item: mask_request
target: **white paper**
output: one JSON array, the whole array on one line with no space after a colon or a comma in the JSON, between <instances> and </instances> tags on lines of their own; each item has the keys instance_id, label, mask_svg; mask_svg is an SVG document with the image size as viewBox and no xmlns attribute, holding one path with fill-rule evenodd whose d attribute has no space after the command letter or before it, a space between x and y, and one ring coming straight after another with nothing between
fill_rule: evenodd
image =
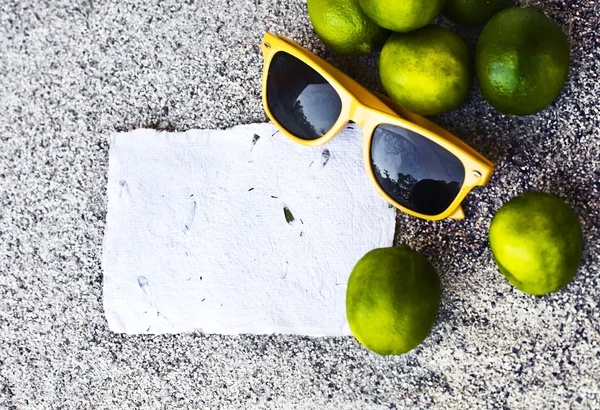
<instances>
[{"instance_id":1,"label":"white paper","mask_svg":"<svg viewBox=\"0 0 600 410\"><path fill-rule=\"evenodd\" d=\"M350 334L345 315L345 293L348 276L358 259L373 248L392 246L396 212L376 193L365 172L362 157L362 134L360 128L345 130L325 146L310 148L292 142L269 124L254 124L223 131L196 130L183 133L171 133L143 130L116 134L111 137L108 180L108 208L103 257L104 281L104 309L110 329L115 332L156 334L195 331L223 334L269 334L274 333L331 336ZM295 219L291 224L286 221L284 206L289 209Z\"/></svg>"}]
</instances>

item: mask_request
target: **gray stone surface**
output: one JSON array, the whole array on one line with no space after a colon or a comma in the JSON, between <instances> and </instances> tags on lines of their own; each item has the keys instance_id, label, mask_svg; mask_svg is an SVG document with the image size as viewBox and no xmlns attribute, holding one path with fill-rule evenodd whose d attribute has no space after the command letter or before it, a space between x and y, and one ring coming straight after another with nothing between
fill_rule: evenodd
<instances>
[{"instance_id":1,"label":"gray stone surface","mask_svg":"<svg viewBox=\"0 0 600 410\"><path fill-rule=\"evenodd\" d=\"M328 53L313 34L303 1L263 0L228 2L101 0L0 1L0 409L235 408L388 409L401 408L600 408L600 290L598 286L600 206L599 1L562 0L529 1L557 20L568 32L572 48L572 70L563 94L552 106L536 116L512 118L498 114L482 98L475 85L470 99L454 112L435 119L497 162L497 171L489 186L478 189L465 200L466 221L425 222L399 214L396 239L425 253L440 271L443 290L442 308L431 336L416 350L401 357L382 358L366 351L352 338L220 336L197 334L166 336L125 336L109 333L102 311L101 250L106 211L107 136L116 130L152 127L168 129L217 128L267 120L260 105L260 38L266 30L284 34L319 53L367 85L379 87L373 57L345 58ZM485 239L492 213L506 200L526 190L548 190L566 199L580 216L585 235L585 250L579 275L563 292L539 298L528 296L512 288L495 269ZM454 28L473 45L477 31Z\"/></svg>"}]
</instances>

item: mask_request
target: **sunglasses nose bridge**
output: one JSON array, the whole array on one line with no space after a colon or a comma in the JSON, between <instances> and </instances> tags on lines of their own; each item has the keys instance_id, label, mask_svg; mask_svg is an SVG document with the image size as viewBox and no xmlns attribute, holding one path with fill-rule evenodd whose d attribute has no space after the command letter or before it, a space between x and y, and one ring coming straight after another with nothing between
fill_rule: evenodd
<instances>
[{"instance_id":1,"label":"sunglasses nose bridge","mask_svg":"<svg viewBox=\"0 0 600 410\"><path fill-rule=\"evenodd\" d=\"M367 107L362 104L356 101L350 111L350 120L359 125L363 126L367 117L369 111Z\"/></svg>"}]
</instances>

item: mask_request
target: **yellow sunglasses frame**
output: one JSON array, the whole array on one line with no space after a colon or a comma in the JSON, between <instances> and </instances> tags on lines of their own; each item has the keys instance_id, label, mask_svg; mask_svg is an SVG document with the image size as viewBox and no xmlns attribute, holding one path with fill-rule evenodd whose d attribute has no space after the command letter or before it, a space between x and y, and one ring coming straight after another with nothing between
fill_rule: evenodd
<instances>
[{"instance_id":1,"label":"yellow sunglasses frame","mask_svg":"<svg viewBox=\"0 0 600 410\"><path fill-rule=\"evenodd\" d=\"M367 89L345 74L313 53L281 35L267 34L263 37L262 48L264 63L262 86L264 108L269 118L287 137L300 144L307 146L320 146L334 138L351 121L362 127L363 133L363 160L366 173L380 195L393 206L413 216L428 220L462 219L466 216L460 204L468 193L476 186L485 185L490 179L494 169L494 164L464 142L443 128L422 116L409 112L384 95ZM396 125L419 134L436 143L452 153L461 161L465 169L465 179L457 196L445 211L438 215L425 215L404 207L388 195L381 187L377 181L371 165L370 150L372 136L375 129L380 124ZM277 52L286 52L304 62L324 77L337 92L342 102L341 113L332 128L320 138L313 140L306 140L296 137L279 124L270 111L267 101L267 79L270 65L273 57Z\"/></svg>"}]
</instances>

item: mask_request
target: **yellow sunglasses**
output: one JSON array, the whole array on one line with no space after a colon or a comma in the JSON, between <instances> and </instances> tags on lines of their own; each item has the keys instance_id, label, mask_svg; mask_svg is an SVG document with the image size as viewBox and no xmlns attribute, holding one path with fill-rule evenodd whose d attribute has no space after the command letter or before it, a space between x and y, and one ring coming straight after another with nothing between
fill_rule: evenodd
<instances>
[{"instance_id":1,"label":"yellow sunglasses","mask_svg":"<svg viewBox=\"0 0 600 410\"><path fill-rule=\"evenodd\" d=\"M386 96L367 89L313 53L282 36L267 33L261 43L264 57L263 86L263 104L268 117L288 138L307 146L318 146L330 141L351 121L361 126L363 131L363 156L366 172L379 194L395 207L411 215L430 220L440 220L446 218L463 219L465 215L460 204L473 187L487 184L493 172L494 164L464 142L443 128L423 117L407 111Z\"/></svg>"}]
</instances>

